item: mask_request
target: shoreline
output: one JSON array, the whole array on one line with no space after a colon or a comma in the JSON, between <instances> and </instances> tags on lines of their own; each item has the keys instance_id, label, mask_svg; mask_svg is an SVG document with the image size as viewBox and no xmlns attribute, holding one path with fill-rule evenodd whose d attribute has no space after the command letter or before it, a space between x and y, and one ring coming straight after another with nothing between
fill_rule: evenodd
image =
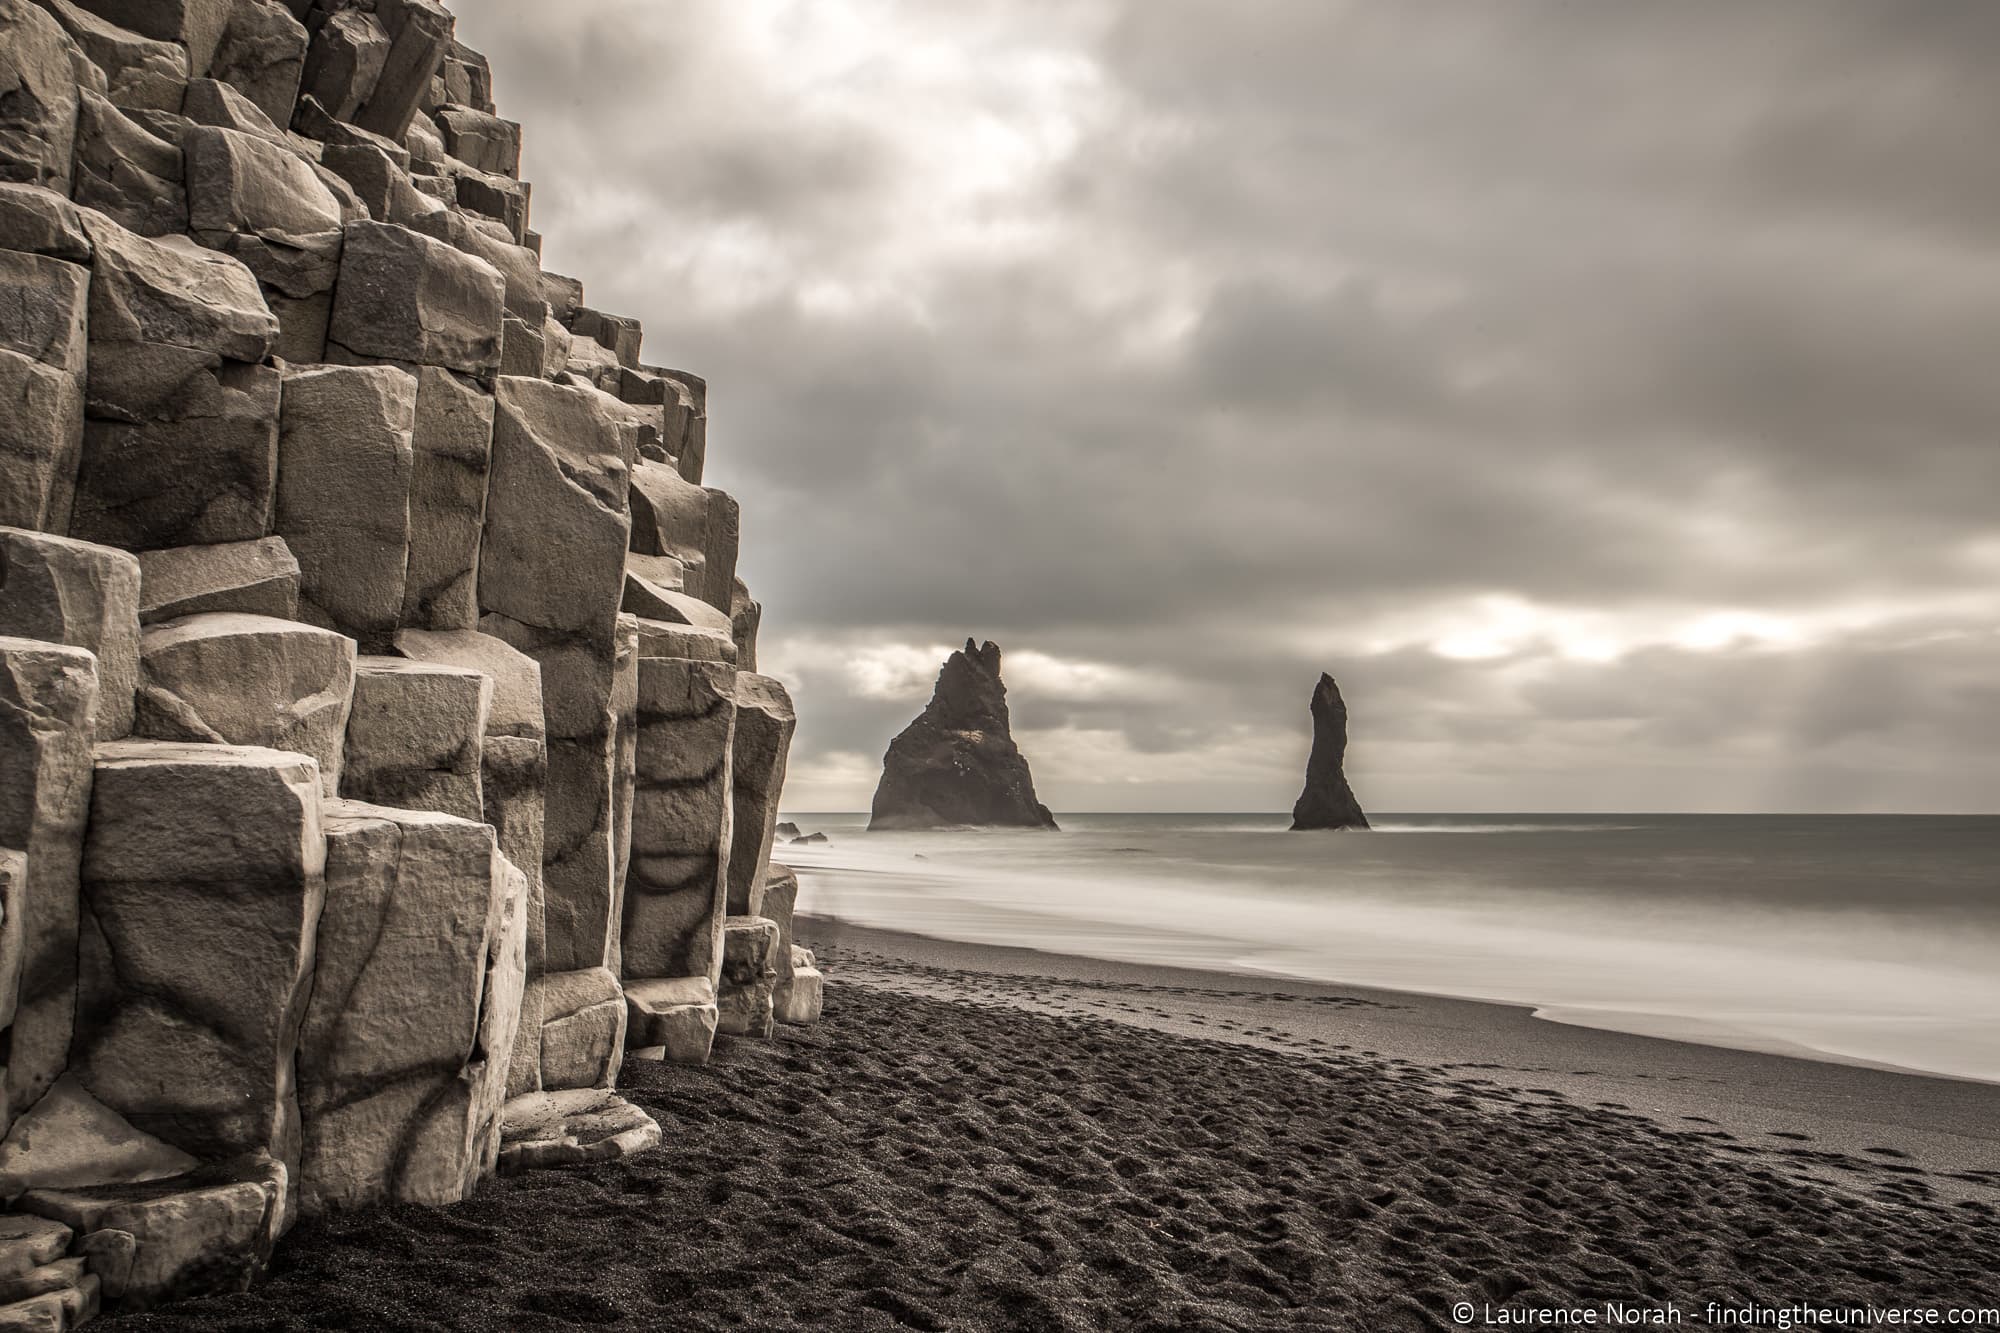
<instances>
[{"instance_id":1,"label":"shoreline","mask_svg":"<svg viewBox=\"0 0 2000 1333\"><path fill-rule=\"evenodd\" d=\"M1657 827L1626 815L1603 817L1632 831L1609 833L1581 815L1521 828L1517 837L1481 820L1451 816L1484 837L1438 837L1431 828L1378 839L1259 835L1230 816L1077 817L1063 844L991 830L928 836L858 834L862 819L801 816L836 845L787 849L803 881L799 908L889 930L1140 962L1539 1008L1548 1021L1915 1074L2000 1084L2000 1059L1986 1032L2000 1017L2000 978L1991 970L1989 943L2000 942L2000 903L1980 889L1979 870L2000 818L1945 819L1962 832L1946 838L1897 818L1842 822L1836 835L1788 817L1742 816L1743 831L1726 834L1708 817L1662 817ZM1879 898L1881 877L1908 873L1909 889L1892 902Z\"/></svg>"},{"instance_id":2,"label":"shoreline","mask_svg":"<svg viewBox=\"0 0 2000 1333\"><path fill-rule=\"evenodd\" d=\"M1824 1183L1846 1185L1855 1160L1902 1160L1971 1191L1966 1197L1993 1200L2000 1182L2000 1084L1863 1063L1701 1043L1542 1018L1532 1006L1198 967L1126 963L1018 946L975 944L799 914L796 929L802 943L833 946L842 981L954 999L981 999L1050 1014L1101 1017L1152 1030L1294 1052L1317 1049L1354 1052L1397 1065L1484 1074L1551 1089L1585 1104L1629 1109L1677 1131L1698 1123L1741 1141L1778 1146L1792 1170Z\"/></svg>"}]
</instances>

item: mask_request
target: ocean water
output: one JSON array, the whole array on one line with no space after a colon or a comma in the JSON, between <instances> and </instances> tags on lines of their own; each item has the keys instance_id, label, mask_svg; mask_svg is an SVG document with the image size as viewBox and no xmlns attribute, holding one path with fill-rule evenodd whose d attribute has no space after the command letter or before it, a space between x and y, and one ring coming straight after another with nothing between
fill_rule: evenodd
<instances>
[{"instance_id":1,"label":"ocean water","mask_svg":"<svg viewBox=\"0 0 2000 1333\"><path fill-rule=\"evenodd\" d=\"M868 834L863 814L787 814L827 845L780 845L775 855L801 872L801 911L947 939L1031 947L1123 961L1270 974L1526 1004L1554 1021L2000 1082L2000 816L1383 815L1372 833L1289 833L1286 818L1237 815L1061 815L1062 833L998 830Z\"/></svg>"}]
</instances>

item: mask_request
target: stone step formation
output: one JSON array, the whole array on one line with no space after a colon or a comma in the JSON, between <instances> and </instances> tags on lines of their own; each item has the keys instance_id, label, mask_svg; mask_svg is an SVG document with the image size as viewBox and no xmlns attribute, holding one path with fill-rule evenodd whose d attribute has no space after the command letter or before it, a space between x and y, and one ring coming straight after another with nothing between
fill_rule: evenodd
<instances>
[{"instance_id":1,"label":"stone step formation","mask_svg":"<svg viewBox=\"0 0 2000 1333\"><path fill-rule=\"evenodd\" d=\"M753 1037L818 1018L821 975L790 934L798 880L769 859L794 717L784 685L755 671L760 609L736 573L741 517L736 500L704 484L707 386L698 375L644 363L639 321L585 306L580 282L542 270L516 125L496 115L488 66L434 0L0 0L0 340L0 1209L0 1327L70 1328L96 1312L251 1282L298 1216L389 1201L449 1204L493 1172L620 1155L660 1143L660 1127L614 1092L625 1058L706 1062L717 1031Z\"/></svg>"}]
</instances>

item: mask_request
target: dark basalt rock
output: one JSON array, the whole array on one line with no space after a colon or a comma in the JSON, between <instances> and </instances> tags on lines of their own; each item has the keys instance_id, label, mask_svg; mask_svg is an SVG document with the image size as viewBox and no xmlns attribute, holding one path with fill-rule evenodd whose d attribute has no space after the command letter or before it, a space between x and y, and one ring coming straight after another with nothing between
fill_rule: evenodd
<instances>
[{"instance_id":1,"label":"dark basalt rock","mask_svg":"<svg viewBox=\"0 0 2000 1333\"><path fill-rule=\"evenodd\" d=\"M1347 738L1347 710L1335 680L1323 672L1314 690L1309 707L1314 725L1314 739L1307 767L1304 790L1294 807L1292 830L1369 828L1369 824L1350 787L1343 769Z\"/></svg>"},{"instance_id":2,"label":"dark basalt rock","mask_svg":"<svg viewBox=\"0 0 2000 1333\"><path fill-rule=\"evenodd\" d=\"M978 646L969 638L963 650L953 653L942 668L932 697L924 712L891 742L884 759L884 773L872 803L870 829L925 829L966 825L1057 828L1049 810L1036 800L1028 764L1011 737L1004 687L1000 678L1001 651L992 641Z\"/></svg>"}]
</instances>

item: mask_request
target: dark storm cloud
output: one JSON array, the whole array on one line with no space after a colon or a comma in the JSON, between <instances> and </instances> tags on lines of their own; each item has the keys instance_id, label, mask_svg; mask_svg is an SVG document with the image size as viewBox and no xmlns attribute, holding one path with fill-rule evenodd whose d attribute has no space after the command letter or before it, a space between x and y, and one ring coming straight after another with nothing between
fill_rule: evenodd
<instances>
[{"instance_id":1,"label":"dark storm cloud","mask_svg":"<svg viewBox=\"0 0 2000 1333\"><path fill-rule=\"evenodd\" d=\"M492 3L462 6L461 35L492 55L503 112L523 120L549 266L583 276L592 300L645 319L649 357L702 370L711 381L711 477L745 502L745 573L766 604L766 655L792 678L802 709L794 782L865 801L869 765L928 690L920 675L885 686L878 649L941 650L975 632L1058 663L1015 680L1016 713L1056 804L1276 805L1291 799L1312 675L1334 667L1372 738L1356 759L1401 806L1812 804L1963 807L1990 784L1995 653L2000 319L1998 5L1825 2L1416 6L1246 1L1228 10L1170 0L1058 5ZM1765 617L1740 643L1702 628L1722 610ZM1086 686L1062 662L1109 672Z\"/></svg>"}]
</instances>

